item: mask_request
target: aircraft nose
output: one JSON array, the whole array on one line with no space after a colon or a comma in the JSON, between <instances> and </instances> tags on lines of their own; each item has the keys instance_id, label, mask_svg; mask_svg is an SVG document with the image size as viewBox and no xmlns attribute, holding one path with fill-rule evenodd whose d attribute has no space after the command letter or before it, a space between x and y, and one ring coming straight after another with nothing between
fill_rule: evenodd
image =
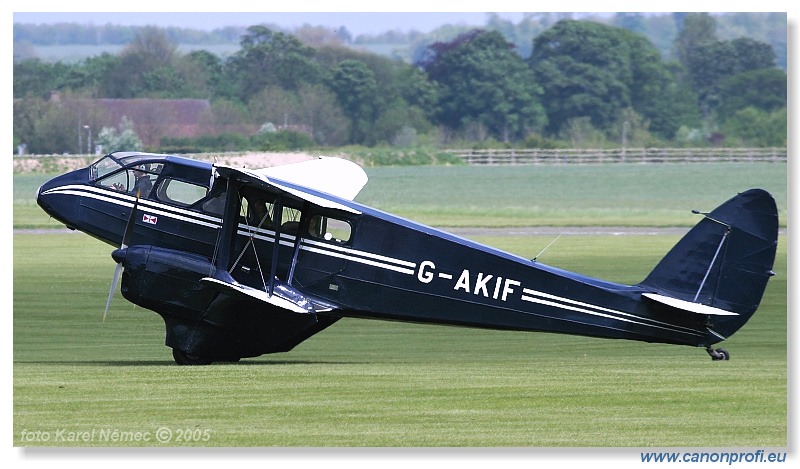
<instances>
[{"instance_id":1,"label":"aircraft nose","mask_svg":"<svg viewBox=\"0 0 800 469\"><path fill-rule=\"evenodd\" d=\"M79 213L78 209L80 196L78 191L72 189L77 185L85 185L88 180L88 170L84 169L58 176L46 182L37 188L36 193L36 200L38 205L50 216L60 221L69 227L74 227Z\"/></svg>"}]
</instances>

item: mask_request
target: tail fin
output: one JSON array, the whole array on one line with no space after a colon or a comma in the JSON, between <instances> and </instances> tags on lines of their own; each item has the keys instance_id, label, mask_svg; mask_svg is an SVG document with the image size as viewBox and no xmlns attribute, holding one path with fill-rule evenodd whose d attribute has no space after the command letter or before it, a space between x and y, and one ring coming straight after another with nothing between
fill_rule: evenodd
<instances>
[{"instance_id":1,"label":"tail fin","mask_svg":"<svg viewBox=\"0 0 800 469\"><path fill-rule=\"evenodd\" d=\"M640 285L658 294L705 305L737 314L714 317L714 333L726 339L746 323L758 307L772 271L777 247L778 225L777 207L773 198L768 192L760 189L752 189L735 196L707 215L680 240Z\"/></svg>"}]
</instances>

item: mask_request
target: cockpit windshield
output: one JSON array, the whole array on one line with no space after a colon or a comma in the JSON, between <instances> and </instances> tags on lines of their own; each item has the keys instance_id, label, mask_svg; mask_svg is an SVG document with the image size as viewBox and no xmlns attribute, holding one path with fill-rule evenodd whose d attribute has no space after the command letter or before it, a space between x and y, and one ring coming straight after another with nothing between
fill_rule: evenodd
<instances>
[{"instance_id":1,"label":"cockpit windshield","mask_svg":"<svg viewBox=\"0 0 800 469\"><path fill-rule=\"evenodd\" d=\"M140 162L153 160L155 155L145 153L131 152L117 152L105 156L90 166L91 179L96 180L101 178L124 167L129 167Z\"/></svg>"},{"instance_id":2,"label":"cockpit windshield","mask_svg":"<svg viewBox=\"0 0 800 469\"><path fill-rule=\"evenodd\" d=\"M90 170L91 174L90 176L92 180L96 180L103 177L108 174L113 172L121 168L123 166L113 158L109 156L106 156L101 159L90 166Z\"/></svg>"}]
</instances>

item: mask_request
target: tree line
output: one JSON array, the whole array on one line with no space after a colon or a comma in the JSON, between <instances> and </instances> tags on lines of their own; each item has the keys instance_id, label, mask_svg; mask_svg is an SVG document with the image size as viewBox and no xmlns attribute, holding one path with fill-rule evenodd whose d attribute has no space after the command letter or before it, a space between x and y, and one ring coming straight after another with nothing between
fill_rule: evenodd
<instances>
[{"instance_id":1,"label":"tree line","mask_svg":"<svg viewBox=\"0 0 800 469\"><path fill-rule=\"evenodd\" d=\"M70 99L109 98L209 99L212 120L224 128L248 125L262 133L286 128L301 129L307 139L286 139L321 146L362 145L507 146L530 147L583 146L688 146L717 145L786 146L786 73L777 66L775 52L769 43L747 38L719 39L714 17L703 13L672 15L678 32L668 58L645 36L630 29L592 21L562 19L532 38L527 57L519 54L519 47L496 30L473 29L448 40L428 44L413 64L327 42L313 46L290 34L259 25L246 28L237 51L225 59L202 49L183 54L162 28L140 28L121 53L96 55L76 64L47 63L34 59L14 61L14 141L37 153L70 152L75 148L73 128L81 122L101 129L103 116L64 104ZM48 98L56 90L64 98L57 104Z\"/></svg>"}]
</instances>

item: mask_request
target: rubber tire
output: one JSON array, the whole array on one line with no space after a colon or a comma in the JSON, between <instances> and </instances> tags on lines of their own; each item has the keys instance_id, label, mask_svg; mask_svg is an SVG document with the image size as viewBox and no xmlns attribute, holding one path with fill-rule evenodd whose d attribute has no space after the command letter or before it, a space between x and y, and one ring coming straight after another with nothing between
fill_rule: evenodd
<instances>
[{"instance_id":1,"label":"rubber tire","mask_svg":"<svg viewBox=\"0 0 800 469\"><path fill-rule=\"evenodd\" d=\"M714 349L712 352L711 357L713 361L726 361L730 359L730 355L728 351L723 348L719 348L721 349Z\"/></svg>"},{"instance_id":2,"label":"rubber tire","mask_svg":"<svg viewBox=\"0 0 800 469\"><path fill-rule=\"evenodd\" d=\"M198 356L197 355L189 354L183 351L173 347L172 352L175 363L179 365L190 366L207 365L211 364L213 360L211 358Z\"/></svg>"}]
</instances>

